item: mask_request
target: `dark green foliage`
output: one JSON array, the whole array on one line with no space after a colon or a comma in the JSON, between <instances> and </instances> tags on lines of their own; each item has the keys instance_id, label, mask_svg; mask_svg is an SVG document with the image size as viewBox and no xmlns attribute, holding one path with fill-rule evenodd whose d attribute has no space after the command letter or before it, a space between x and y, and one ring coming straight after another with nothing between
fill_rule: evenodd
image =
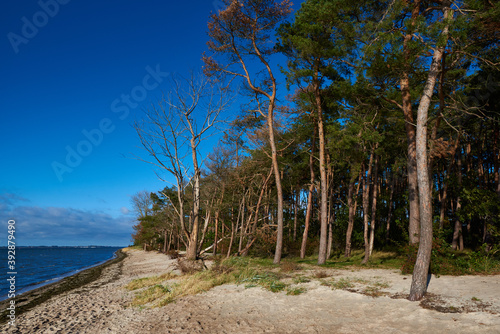
<instances>
[{"instance_id":1,"label":"dark green foliage","mask_svg":"<svg viewBox=\"0 0 500 334\"><path fill-rule=\"evenodd\" d=\"M498 244L493 250L487 251L485 247L477 251L453 251L450 244L445 241L440 234L434 236L433 243L433 247L431 261L430 273L437 276L442 275L493 274L500 272L500 254ZM401 270L403 274L412 274L418 249L418 245L406 245L402 253L405 259L402 265Z\"/></svg>"},{"instance_id":2,"label":"dark green foliage","mask_svg":"<svg viewBox=\"0 0 500 334\"><path fill-rule=\"evenodd\" d=\"M320 180L316 97L312 88L317 83L324 118L328 177L328 202L333 223L333 252L326 266L346 266L360 262L359 249L363 247L363 227L362 186L352 198L357 204L351 241L355 256L348 259L343 258L349 219L348 186L354 183L354 193L366 174L371 150L378 156L378 194L375 217L375 250L397 250L402 256L383 260L394 263L404 258L403 272L412 273L417 246L408 246L409 208L407 170L408 145L403 114L400 81L401 72L407 69L413 113L417 108L435 46L443 44L439 37L446 22L442 22L442 2L421 1L414 24L411 19L414 1L390 0L376 1L306 0L299 10L276 30L276 39L269 38L268 51L281 52L287 59L277 58L291 95L288 107L284 98L279 101L276 110L285 111L276 118L276 139L284 202L284 228L283 255L287 260L299 254L305 223L308 191L311 183L309 164L313 141L316 145L312 156L315 178L311 204L312 214L307 241L306 256L315 256L318 252L320 224ZM465 11L456 10L450 25L450 37L446 43L442 74L438 78L429 110L429 134L430 175L433 181L432 204L435 225L431 272L435 274L458 274L489 273L498 270L500 235L500 191L498 186L500 139L500 54L498 46L500 27L500 2L468 0L454 4ZM202 250L215 242L214 212L219 212L218 239L225 238L218 245L218 254L227 255L231 232L235 231L230 255L236 255L241 237L243 247L254 239L248 255L267 257L273 256L276 239L276 186L273 175L265 186L264 181L270 170L270 148L262 116L255 112L257 101L252 97L243 102L242 113L225 132L224 138L208 157L202 181L202 219L210 212L211 216ZM178 204L174 189L167 188L162 191L172 199L172 204L160 193L154 194L155 205L152 215L141 220L134 235L136 244L146 243L158 249L164 237L160 230L174 231L174 243L184 247L173 207ZM244 213L245 225L255 212L262 188L264 192L254 231L244 228L253 226L254 218L242 229L237 217ZM455 226L460 226L465 251L451 251ZM297 192L300 196L297 212L297 236L292 240ZM192 209L190 185L186 184L186 213ZM405 55L404 36L407 32L413 36L407 43ZM441 214L443 208L443 230L437 227ZM368 197L373 198L373 186Z\"/></svg>"}]
</instances>

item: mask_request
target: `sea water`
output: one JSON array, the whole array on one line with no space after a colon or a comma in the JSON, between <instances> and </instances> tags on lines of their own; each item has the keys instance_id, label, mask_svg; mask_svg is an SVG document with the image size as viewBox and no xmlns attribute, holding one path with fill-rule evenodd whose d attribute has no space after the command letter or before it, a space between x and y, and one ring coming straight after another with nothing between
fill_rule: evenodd
<instances>
[{"instance_id":1,"label":"sea water","mask_svg":"<svg viewBox=\"0 0 500 334\"><path fill-rule=\"evenodd\" d=\"M122 247L104 247L93 246L89 247L17 247L15 251L16 275L16 295L62 279L62 278L73 275L83 270L103 263L115 256L115 252ZM10 272L7 267L8 257L8 251L5 246L0 249L0 271L0 300L6 299L9 291L8 272Z\"/></svg>"}]
</instances>

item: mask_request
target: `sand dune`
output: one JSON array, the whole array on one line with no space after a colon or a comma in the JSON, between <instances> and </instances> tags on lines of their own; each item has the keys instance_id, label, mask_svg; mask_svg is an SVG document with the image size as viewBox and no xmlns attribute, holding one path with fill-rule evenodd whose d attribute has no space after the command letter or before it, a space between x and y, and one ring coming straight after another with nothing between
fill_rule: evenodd
<instances>
[{"instance_id":1,"label":"sand dune","mask_svg":"<svg viewBox=\"0 0 500 334\"><path fill-rule=\"evenodd\" d=\"M152 276L176 270L176 262L161 254L128 249L127 256L122 262L106 267L99 278L93 282L54 297L18 316L15 328L3 323L0 328L3 333L215 333L433 333L500 333L500 276L432 277L429 287L429 295L423 303L405 300L412 279L393 270L370 269L356 270L324 270L331 280L349 282L348 290L335 290L314 280L299 285L308 291L296 296L288 296L285 292L273 293L260 288L246 288L241 285L222 285L200 295L186 297L161 308L141 308L129 306L134 294L123 287L136 278ZM369 296L375 291L378 297Z\"/></svg>"}]
</instances>

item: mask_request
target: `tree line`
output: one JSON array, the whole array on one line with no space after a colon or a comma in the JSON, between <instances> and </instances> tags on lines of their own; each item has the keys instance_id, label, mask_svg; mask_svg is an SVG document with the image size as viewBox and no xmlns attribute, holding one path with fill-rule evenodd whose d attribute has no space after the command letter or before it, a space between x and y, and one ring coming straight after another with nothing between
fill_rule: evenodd
<instances>
[{"instance_id":1,"label":"tree line","mask_svg":"<svg viewBox=\"0 0 500 334\"><path fill-rule=\"evenodd\" d=\"M352 248L365 248L364 263L368 262L375 247L419 245L409 299L420 300L425 292L433 240L436 236L449 243L453 250L485 248L487 252L497 246L500 229L499 121L500 83L498 42L500 33L500 3L487 0L448 1L398 0L376 1L306 0L294 14L290 1L252 0L226 0L224 9L212 14L208 21L208 51L203 56L203 74L171 79L171 89L162 100L147 110L143 119L134 125L148 157L145 161L158 167L158 177L173 176L177 182L155 193L141 192L132 199L139 217L133 237L135 244L166 251L185 247L188 259L195 259L203 253L246 256L250 252L272 256L277 264L284 255L318 255L318 264L323 264L335 253L350 257ZM224 135L208 156L201 155L201 148L216 131L223 131ZM243 102L237 116L228 124L222 121L231 110L234 115L235 101Z\"/></svg>"}]
</instances>

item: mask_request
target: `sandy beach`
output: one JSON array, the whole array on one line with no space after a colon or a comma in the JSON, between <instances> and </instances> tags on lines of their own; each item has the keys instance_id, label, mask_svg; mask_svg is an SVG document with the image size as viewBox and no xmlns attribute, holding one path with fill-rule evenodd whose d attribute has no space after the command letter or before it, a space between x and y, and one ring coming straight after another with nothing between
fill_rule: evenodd
<instances>
[{"instance_id":1,"label":"sandy beach","mask_svg":"<svg viewBox=\"0 0 500 334\"><path fill-rule=\"evenodd\" d=\"M178 272L176 261L163 254L127 249L125 260L105 266L96 280L50 298L17 317L15 327L3 323L0 328L2 333L267 333L438 333L500 333L500 276L450 276L432 277L427 296L423 302L411 302L405 299L410 289L411 276L401 274L395 270L372 269L352 270L325 269L328 278L322 279L351 282L348 289L334 289L321 283L320 279L312 279L308 282L298 283L306 292L296 296L288 295L284 292L274 293L258 287L246 288L242 285L223 285L198 295L185 297L161 308L136 307L130 305L135 293L124 288L134 279L153 276L173 271ZM302 274L314 276L314 271L303 270Z\"/></svg>"}]
</instances>

